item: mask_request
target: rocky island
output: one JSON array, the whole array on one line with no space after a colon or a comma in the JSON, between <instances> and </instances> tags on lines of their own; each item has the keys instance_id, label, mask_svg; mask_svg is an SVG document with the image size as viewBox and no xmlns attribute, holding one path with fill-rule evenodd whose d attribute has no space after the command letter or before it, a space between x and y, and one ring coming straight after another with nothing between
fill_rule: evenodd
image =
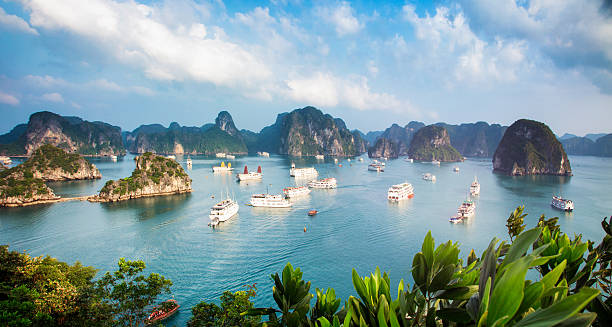
<instances>
[{"instance_id":1,"label":"rocky island","mask_svg":"<svg viewBox=\"0 0 612 327\"><path fill-rule=\"evenodd\" d=\"M61 149L48 144L40 146L27 161L20 165L0 172L0 206L21 206L44 203L55 202L61 199L44 183L48 181L59 181L93 179L102 178L99 170L92 164L77 154L70 154Z\"/></svg>"},{"instance_id":2,"label":"rocky island","mask_svg":"<svg viewBox=\"0 0 612 327\"><path fill-rule=\"evenodd\" d=\"M521 119L512 124L506 131L500 143L495 152L493 159L493 167L494 171L513 176L519 175L571 175L571 168L570 163L562 145L555 136L548 126L540 122L525 119Z\"/></svg>"},{"instance_id":3,"label":"rocky island","mask_svg":"<svg viewBox=\"0 0 612 327\"><path fill-rule=\"evenodd\" d=\"M444 127L433 125L428 125L418 130L413 137L407 155L415 160L424 161L430 161L437 160L441 162L453 162L462 161L463 157L461 155L451 144L449 135L447 131Z\"/></svg>"},{"instance_id":4,"label":"rocky island","mask_svg":"<svg viewBox=\"0 0 612 327\"><path fill-rule=\"evenodd\" d=\"M376 144L368 149L368 156L371 158L397 158L400 151L398 149L398 144L384 137L381 137L376 140Z\"/></svg>"},{"instance_id":5,"label":"rocky island","mask_svg":"<svg viewBox=\"0 0 612 327\"><path fill-rule=\"evenodd\" d=\"M130 177L125 178L118 180L109 180L103 187L98 195L88 198L93 202L112 202L154 196L178 194L192 192L191 180L182 167L174 160L148 152L140 156L135 157L136 167Z\"/></svg>"}]
</instances>

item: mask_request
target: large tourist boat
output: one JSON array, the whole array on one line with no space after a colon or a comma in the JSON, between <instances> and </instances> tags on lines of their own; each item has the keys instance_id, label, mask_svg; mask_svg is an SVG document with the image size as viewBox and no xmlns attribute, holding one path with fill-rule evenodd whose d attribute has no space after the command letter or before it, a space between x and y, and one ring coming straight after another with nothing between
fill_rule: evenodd
<instances>
[{"instance_id":1,"label":"large tourist boat","mask_svg":"<svg viewBox=\"0 0 612 327\"><path fill-rule=\"evenodd\" d=\"M216 204L212 207L209 215L210 223L209 225L212 227L216 227L220 222L223 222L229 219L238 213L239 209L238 203L234 200L228 198Z\"/></svg>"},{"instance_id":2,"label":"large tourist boat","mask_svg":"<svg viewBox=\"0 0 612 327\"><path fill-rule=\"evenodd\" d=\"M312 191L307 187L305 186L301 186L299 187L288 187L283 189L283 194L284 194L286 198L292 198L307 195Z\"/></svg>"},{"instance_id":3,"label":"large tourist boat","mask_svg":"<svg viewBox=\"0 0 612 327\"><path fill-rule=\"evenodd\" d=\"M244 171L242 174L237 174L237 179L238 181L257 180L261 180L263 176L261 166L258 166L257 172L249 172L247 167L245 164Z\"/></svg>"},{"instance_id":4,"label":"large tourist boat","mask_svg":"<svg viewBox=\"0 0 612 327\"><path fill-rule=\"evenodd\" d=\"M414 198L414 192L413 187L410 183L406 182L405 183L393 185L388 190L388 201L398 201L406 199Z\"/></svg>"},{"instance_id":5,"label":"large tourist boat","mask_svg":"<svg viewBox=\"0 0 612 327\"><path fill-rule=\"evenodd\" d=\"M229 172L233 171L234 168L230 165L232 164L228 162L226 166L225 162L222 162L220 166L212 166L213 172L218 173L225 172Z\"/></svg>"},{"instance_id":6,"label":"large tourist boat","mask_svg":"<svg viewBox=\"0 0 612 327\"><path fill-rule=\"evenodd\" d=\"M427 173L423 174L423 179L429 181L435 182L436 180L436 176L430 173Z\"/></svg>"},{"instance_id":7,"label":"large tourist boat","mask_svg":"<svg viewBox=\"0 0 612 327\"><path fill-rule=\"evenodd\" d=\"M552 197L551 206L554 208L565 211L570 212L574 210L574 204L572 200L562 198L562 197L558 196L554 196Z\"/></svg>"},{"instance_id":8,"label":"large tourist boat","mask_svg":"<svg viewBox=\"0 0 612 327\"><path fill-rule=\"evenodd\" d=\"M166 319L173 315L177 312L180 307L175 299L171 299L164 302L159 306L154 308L152 312L145 321L146 325L151 325L157 323Z\"/></svg>"},{"instance_id":9,"label":"large tourist boat","mask_svg":"<svg viewBox=\"0 0 612 327\"><path fill-rule=\"evenodd\" d=\"M227 154L225 153L216 153L216 157L219 158L226 158Z\"/></svg>"},{"instance_id":10,"label":"large tourist boat","mask_svg":"<svg viewBox=\"0 0 612 327\"><path fill-rule=\"evenodd\" d=\"M470 188L470 195L475 196L479 195L480 193L480 184L478 181L476 175L475 178L473 182L471 183Z\"/></svg>"},{"instance_id":11,"label":"large tourist boat","mask_svg":"<svg viewBox=\"0 0 612 327\"><path fill-rule=\"evenodd\" d=\"M324 155L315 155L315 159L320 160L324 160Z\"/></svg>"},{"instance_id":12,"label":"large tourist boat","mask_svg":"<svg viewBox=\"0 0 612 327\"><path fill-rule=\"evenodd\" d=\"M385 163L380 162L376 160L373 161L373 162L368 165L368 170L371 171L383 172L385 167Z\"/></svg>"},{"instance_id":13,"label":"large tourist boat","mask_svg":"<svg viewBox=\"0 0 612 327\"><path fill-rule=\"evenodd\" d=\"M264 151L265 152L257 152L257 155L260 156L265 157L269 157L270 155L269 153Z\"/></svg>"},{"instance_id":14,"label":"large tourist boat","mask_svg":"<svg viewBox=\"0 0 612 327\"><path fill-rule=\"evenodd\" d=\"M250 201L250 205L254 207L282 208L286 208L291 207L292 204L281 195L280 194L276 195L268 194L252 194Z\"/></svg>"},{"instance_id":15,"label":"large tourist boat","mask_svg":"<svg viewBox=\"0 0 612 327\"><path fill-rule=\"evenodd\" d=\"M318 176L318 173L316 169L311 167L309 168L296 168L294 163L292 163L290 171L290 176L292 177L301 178L314 177Z\"/></svg>"},{"instance_id":16,"label":"large tourist boat","mask_svg":"<svg viewBox=\"0 0 612 327\"><path fill-rule=\"evenodd\" d=\"M449 221L453 223L457 223L462 222L468 218L474 216L475 212L475 203L471 200L465 200L460 206L458 209L456 214L449 219Z\"/></svg>"},{"instance_id":17,"label":"large tourist boat","mask_svg":"<svg viewBox=\"0 0 612 327\"><path fill-rule=\"evenodd\" d=\"M336 178L326 178L324 179L312 181L308 183L308 187L312 188L325 189L333 189L337 187L337 182Z\"/></svg>"}]
</instances>

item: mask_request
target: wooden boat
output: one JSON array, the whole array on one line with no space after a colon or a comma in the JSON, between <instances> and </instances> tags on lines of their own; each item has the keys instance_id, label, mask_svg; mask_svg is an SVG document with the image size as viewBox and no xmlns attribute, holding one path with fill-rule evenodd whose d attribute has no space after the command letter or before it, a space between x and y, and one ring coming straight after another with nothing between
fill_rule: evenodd
<instances>
[{"instance_id":1,"label":"wooden boat","mask_svg":"<svg viewBox=\"0 0 612 327\"><path fill-rule=\"evenodd\" d=\"M310 210L308 213L309 216L313 216L317 214L319 212L316 210Z\"/></svg>"},{"instance_id":2,"label":"wooden boat","mask_svg":"<svg viewBox=\"0 0 612 327\"><path fill-rule=\"evenodd\" d=\"M178 310L180 306L175 299L171 299L164 302L158 307L154 307L152 312L146 320L145 323L148 325L164 320L175 314ZM170 308L166 308L171 305L175 305Z\"/></svg>"}]
</instances>

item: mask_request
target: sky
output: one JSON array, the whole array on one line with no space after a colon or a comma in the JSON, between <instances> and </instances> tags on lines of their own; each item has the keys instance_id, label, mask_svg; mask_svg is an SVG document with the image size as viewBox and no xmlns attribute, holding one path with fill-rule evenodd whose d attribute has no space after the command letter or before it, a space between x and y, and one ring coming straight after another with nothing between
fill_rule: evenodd
<instances>
[{"instance_id":1,"label":"sky","mask_svg":"<svg viewBox=\"0 0 612 327\"><path fill-rule=\"evenodd\" d=\"M183 0L162 1L110 0L0 0L0 133L8 132L16 124L26 122L31 113L43 110L107 122L129 131L143 124L176 122L192 127L212 122L220 110L230 111L238 128L257 131L275 121L276 114L311 105L345 121L350 129L383 130L393 123L404 125L410 121L460 123L482 121L507 125L522 117L546 122L556 134L612 133L612 0L544 0L370 1L316 1L282 0L263 1Z\"/></svg>"}]
</instances>

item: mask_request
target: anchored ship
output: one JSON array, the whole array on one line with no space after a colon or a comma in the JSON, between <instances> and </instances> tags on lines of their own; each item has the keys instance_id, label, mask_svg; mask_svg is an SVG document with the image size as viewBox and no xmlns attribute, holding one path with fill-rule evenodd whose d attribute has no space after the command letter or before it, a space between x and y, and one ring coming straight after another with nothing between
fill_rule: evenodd
<instances>
[{"instance_id":1,"label":"anchored ship","mask_svg":"<svg viewBox=\"0 0 612 327\"><path fill-rule=\"evenodd\" d=\"M212 168L215 173L225 172L229 172L233 171L233 168L231 167L231 163L228 162L227 167L223 161L220 166L213 166Z\"/></svg>"},{"instance_id":2,"label":"anchored ship","mask_svg":"<svg viewBox=\"0 0 612 327\"><path fill-rule=\"evenodd\" d=\"M326 179L317 180L309 182L308 185L309 188L330 189L333 189L337 187L337 182L336 178L324 178Z\"/></svg>"},{"instance_id":3,"label":"anchored ship","mask_svg":"<svg viewBox=\"0 0 612 327\"><path fill-rule=\"evenodd\" d=\"M299 178L310 177L314 177L318 176L318 173L316 169L311 167L309 168L297 168L296 169L295 164L292 163L290 171L290 176L293 177Z\"/></svg>"},{"instance_id":4,"label":"anchored ship","mask_svg":"<svg viewBox=\"0 0 612 327\"><path fill-rule=\"evenodd\" d=\"M220 222L223 222L229 219L238 213L239 209L238 203L234 200L228 198L214 205L211 209L209 216L210 221L209 225L212 227L216 227Z\"/></svg>"},{"instance_id":5,"label":"anchored ship","mask_svg":"<svg viewBox=\"0 0 612 327\"><path fill-rule=\"evenodd\" d=\"M388 200L391 201L398 201L406 199L409 199L414 197L413 187L410 183L406 182L405 183L399 184L394 185L389 188L388 193Z\"/></svg>"},{"instance_id":6,"label":"anchored ship","mask_svg":"<svg viewBox=\"0 0 612 327\"><path fill-rule=\"evenodd\" d=\"M292 198L307 195L312 191L307 187L305 186L301 186L299 187L288 187L283 189L283 192L286 198Z\"/></svg>"},{"instance_id":7,"label":"anchored ship","mask_svg":"<svg viewBox=\"0 0 612 327\"><path fill-rule=\"evenodd\" d=\"M237 180L239 181L254 180L261 180L263 176L261 166L258 166L257 172L249 172L247 167L245 164L244 172L241 174L237 174Z\"/></svg>"},{"instance_id":8,"label":"anchored ship","mask_svg":"<svg viewBox=\"0 0 612 327\"><path fill-rule=\"evenodd\" d=\"M286 208L291 207L292 204L281 195L280 194L276 195L268 194L252 194L250 201L251 206L256 207L280 208Z\"/></svg>"},{"instance_id":9,"label":"anchored ship","mask_svg":"<svg viewBox=\"0 0 612 327\"><path fill-rule=\"evenodd\" d=\"M480 185L478 181L476 175L475 178L471 185L470 186L470 195L475 196L480 194Z\"/></svg>"},{"instance_id":10,"label":"anchored ship","mask_svg":"<svg viewBox=\"0 0 612 327\"><path fill-rule=\"evenodd\" d=\"M574 204L572 200L562 198L559 196L554 196L552 197L551 206L554 208L564 211L570 212L574 210Z\"/></svg>"}]
</instances>

